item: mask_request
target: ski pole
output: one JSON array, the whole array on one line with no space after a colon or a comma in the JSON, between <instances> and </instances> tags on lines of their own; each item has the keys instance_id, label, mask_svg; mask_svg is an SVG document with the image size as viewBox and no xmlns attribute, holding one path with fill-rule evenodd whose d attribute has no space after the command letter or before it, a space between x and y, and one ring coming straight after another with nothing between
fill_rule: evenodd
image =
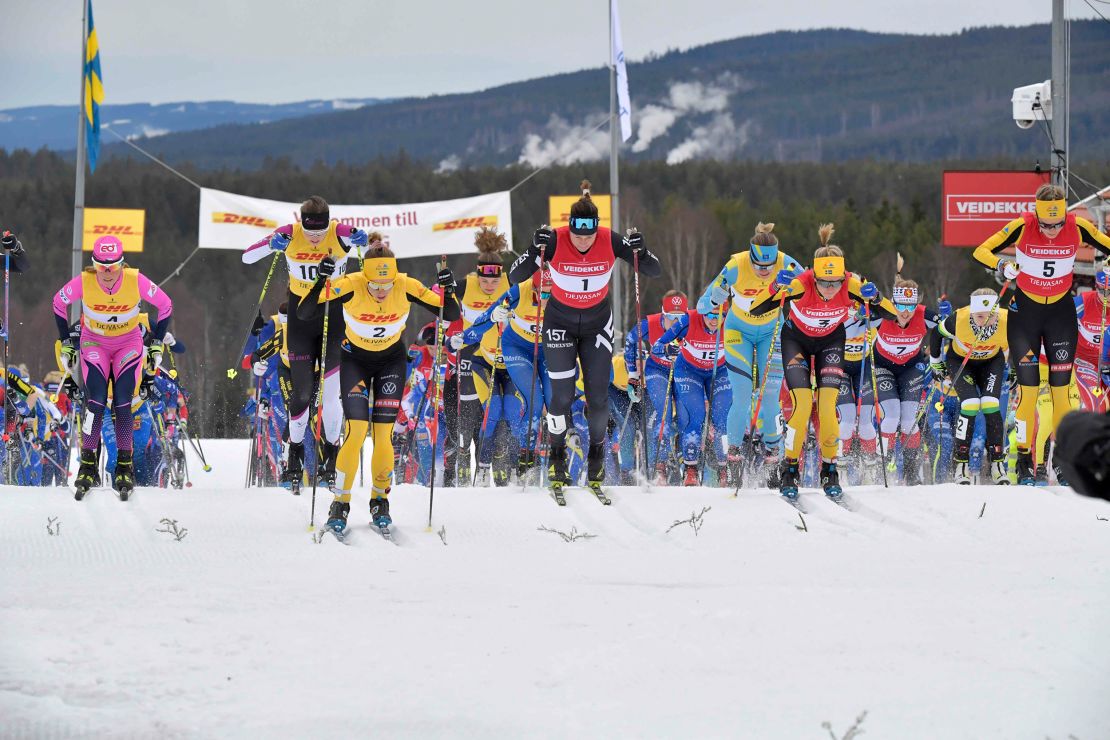
<instances>
[{"instance_id":1,"label":"ski pole","mask_svg":"<svg viewBox=\"0 0 1110 740\"><path fill-rule=\"evenodd\" d=\"M878 443L880 454L884 487L889 488L887 477L885 453L881 426L882 418L880 401L878 394L874 358L874 347L870 339L870 301L864 301L865 321L868 329L865 335L865 361L869 361L874 404Z\"/></svg>"},{"instance_id":2,"label":"ski pole","mask_svg":"<svg viewBox=\"0 0 1110 740\"><path fill-rule=\"evenodd\" d=\"M535 394L538 376L538 367L540 339L543 332L544 312L544 300L542 291L546 254L545 250L541 250L539 267L540 275L540 292L538 296L534 290L533 295L536 302L537 318L534 329L535 333L534 338L532 379L529 394L528 412L529 420L525 443L531 448L531 437L536 416L534 412ZM538 453L533 453L533 465L538 461ZM537 452L539 447L537 438L536 448Z\"/></svg>"},{"instance_id":3,"label":"ski pole","mask_svg":"<svg viewBox=\"0 0 1110 740\"><path fill-rule=\"evenodd\" d=\"M673 408L668 406L671 399L674 375L675 362L677 357L671 359L667 382L665 388L664 401L664 405L661 412L659 431L656 443L655 458L656 469L658 470L660 465L660 457L664 435L664 430L667 424L669 411L673 415ZM644 378L644 385L646 391L646 378Z\"/></svg>"},{"instance_id":4,"label":"ski pole","mask_svg":"<svg viewBox=\"0 0 1110 740\"><path fill-rule=\"evenodd\" d=\"M713 363L707 400L706 416L703 425L701 439L701 449L699 457L702 465L702 485L705 484L707 466L705 459L708 432L712 416L716 377L719 366L720 352L723 335L723 316L725 303L723 301L718 307L718 324L717 328ZM727 288L727 282L722 279L721 283L722 287Z\"/></svg>"},{"instance_id":5,"label":"ski pole","mask_svg":"<svg viewBox=\"0 0 1110 740\"><path fill-rule=\"evenodd\" d=\"M250 337L261 327L261 308L275 269L282 253L275 253L265 280L258 300L252 314L251 325L248 329L236 362L237 365L246 353L247 347L250 341ZM236 367L228 368L227 375L228 379L234 379L238 373Z\"/></svg>"},{"instance_id":6,"label":"ski pole","mask_svg":"<svg viewBox=\"0 0 1110 740\"><path fill-rule=\"evenodd\" d=\"M431 436L431 445L432 455L430 464L429 487L429 500L428 521L426 531L431 532L434 500L436 449L438 440L439 416L439 404L443 382L440 377L440 364L442 360L443 343L441 337L443 333L442 328L444 310L447 298L447 292L445 288L442 293L436 327L434 352L433 373L435 380L433 404L432 410L434 423ZM439 263L439 271L445 270L447 263L447 255L443 254Z\"/></svg>"},{"instance_id":7,"label":"ski pole","mask_svg":"<svg viewBox=\"0 0 1110 740\"><path fill-rule=\"evenodd\" d=\"M327 368L326 363L328 340L331 288L330 278L325 281L324 289L325 293L321 348L319 364L319 378L314 406L317 416L317 421L314 440L316 455L312 483L312 497L311 501L309 531L315 531L314 517L317 487L322 461L322 449L321 444L322 430L322 410L323 394Z\"/></svg>"},{"instance_id":8,"label":"ski pole","mask_svg":"<svg viewBox=\"0 0 1110 740\"><path fill-rule=\"evenodd\" d=\"M493 398L495 378L497 370L495 357L495 361L491 367L489 389L489 395L486 401L478 439L476 443L476 462L472 475L471 487L476 486L477 475L478 469L481 464L481 455L483 442L488 426L488 420ZM497 355L500 356L502 348L501 345L503 333L503 329L501 325L497 324L498 339L497 342ZM504 305L509 303L505 300Z\"/></svg>"},{"instance_id":9,"label":"ski pole","mask_svg":"<svg viewBox=\"0 0 1110 740\"><path fill-rule=\"evenodd\" d=\"M637 369L645 386L643 390L646 391L646 354L643 346L646 340L643 330L640 286L639 277L639 251L633 250L633 281L636 311L636 329L638 333L636 347ZM640 412L641 439L644 446L643 460L645 481L650 485L651 474L648 468L646 449L648 436L647 417L645 410L646 393L641 393ZM629 237L639 231L634 228L630 228L627 233ZM632 414L632 406L630 405L628 414ZM719 327L719 331L723 331L723 327Z\"/></svg>"},{"instance_id":10,"label":"ski pole","mask_svg":"<svg viewBox=\"0 0 1110 740\"><path fill-rule=\"evenodd\" d=\"M3 359L4 361L5 373L8 366L9 358L10 325L9 302L10 268L10 250L5 249L4 280L4 325L3 329L4 347ZM4 237L10 236L10 232L5 230Z\"/></svg>"}]
</instances>

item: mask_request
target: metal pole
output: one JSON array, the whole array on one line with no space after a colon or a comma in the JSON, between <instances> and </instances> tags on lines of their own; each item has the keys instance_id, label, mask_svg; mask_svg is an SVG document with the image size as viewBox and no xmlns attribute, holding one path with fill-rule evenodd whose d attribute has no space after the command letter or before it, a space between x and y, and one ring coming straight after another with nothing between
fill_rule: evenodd
<instances>
[{"instance_id":1,"label":"metal pole","mask_svg":"<svg viewBox=\"0 0 1110 740\"><path fill-rule=\"evenodd\" d=\"M612 0L609 1L609 44L610 48L609 67L610 95L610 114L609 123L611 143L610 162L611 229L618 235L622 233L619 212L619 177L618 152L621 141L621 136L617 100L616 77L616 60L615 56ZM614 327L616 333L622 333L625 325L623 318L624 309L623 298L624 266L618 260L611 281Z\"/></svg>"},{"instance_id":2,"label":"metal pole","mask_svg":"<svg viewBox=\"0 0 1110 740\"><path fill-rule=\"evenodd\" d=\"M1067 161L1066 148L1068 124L1067 117L1067 92L1066 67L1067 59L1066 36L1066 22L1064 14L1064 0L1053 0L1052 7L1051 52L1052 118L1050 123L1054 145L1051 160L1053 182L1067 189Z\"/></svg>"},{"instance_id":3,"label":"metal pole","mask_svg":"<svg viewBox=\"0 0 1110 740\"><path fill-rule=\"evenodd\" d=\"M72 275L77 276L82 270L82 252L84 209L86 152L85 115L85 66L87 62L87 28L88 0L82 0L81 45L81 57L82 67L78 107L77 130L76 170L72 250ZM78 309L75 304L71 309L71 320L76 320Z\"/></svg>"}]
</instances>

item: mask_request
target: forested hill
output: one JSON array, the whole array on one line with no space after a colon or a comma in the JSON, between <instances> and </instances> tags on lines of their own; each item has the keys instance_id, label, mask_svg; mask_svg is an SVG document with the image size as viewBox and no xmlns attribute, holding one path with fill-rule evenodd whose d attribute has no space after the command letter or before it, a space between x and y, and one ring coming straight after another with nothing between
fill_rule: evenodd
<instances>
[{"instance_id":1,"label":"forested hill","mask_svg":"<svg viewBox=\"0 0 1110 740\"><path fill-rule=\"evenodd\" d=\"M915 161L1003 156L1035 158L1049 148L1042 130L1019 131L1010 118L1012 88L1050 77L1049 25L1014 28L982 28L949 35L919 36L832 30L775 33L714 43L629 64L634 133L622 156L675 162L700 158L788 161L838 161L866 158ZM448 170L459 166L602 158L609 145L605 129L589 132L608 115L608 88L605 69L597 68L505 85L476 93L406 99L366 108L284 120L262 125L231 125L159 137L146 142L150 149L174 162L188 161L206 168L259 168L267 158L287 157L297 164L359 162L403 152ZM1072 159L1110 159L1110 26L1099 20L1072 22Z\"/></svg>"}]
</instances>

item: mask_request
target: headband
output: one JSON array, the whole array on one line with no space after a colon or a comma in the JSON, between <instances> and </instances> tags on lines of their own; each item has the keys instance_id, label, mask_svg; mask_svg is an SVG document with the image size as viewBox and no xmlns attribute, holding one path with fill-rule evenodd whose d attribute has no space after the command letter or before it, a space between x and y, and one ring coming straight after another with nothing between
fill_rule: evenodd
<instances>
[{"instance_id":1,"label":"headband","mask_svg":"<svg viewBox=\"0 0 1110 740\"><path fill-rule=\"evenodd\" d=\"M987 312L992 311L998 302L998 296L993 294L989 295L972 295L970 301L970 311L973 313Z\"/></svg>"},{"instance_id":2,"label":"headband","mask_svg":"<svg viewBox=\"0 0 1110 740\"><path fill-rule=\"evenodd\" d=\"M397 265L395 257L377 257L364 260L362 271L366 278L371 281L380 283L393 282L397 276Z\"/></svg>"},{"instance_id":3,"label":"headband","mask_svg":"<svg viewBox=\"0 0 1110 740\"><path fill-rule=\"evenodd\" d=\"M684 296L676 294L663 299L662 308L662 313L685 313L688 309L688 304L687 300Z\"/></svg>"},{"instance_id":4,"label":"headband","mask_svg":"<svg viewBox=\"0 0 1110 740\"><path fill-rule=\"evenodd\" d=\"M321 214L302 214L301 219L301 224L303 229L311 231L320 231L328 228L330 224L330 213L326 211Z\"/></svg>"},{"instance_id":5,"label":"headband","mask_svg":"<svg viewBox=\"0 0 1110 740\"><path fill-rule=\"evenodd\" d=\"M910 286L893 287L891 300L895 303L910 304L915 304L919 302L919 293L918 288Z\"/></svg>"},{"instance_id":6,"label":"headband","mask_svg":"<svg viewBox=\"0 0 1110 740\"><path fill-rule=\"evenodd\" d=\"M816 258L813 271L817 280L836 280L845 278L845 269L844 258L841 256L827 256Z\"/></svg>"},{"instance_id":7,"label":"headband","mask_svg":"<svg viewBox=\"0 0 1110 740\"><path fill-rule=\"evenodd\" d=\"M1066 201L1062 199L1057 200L1037 200L1035 203L1036 213L1039 219L1044 220L1054 220L1062 218L1066 215Z\"/></svg>"}]
</instances>

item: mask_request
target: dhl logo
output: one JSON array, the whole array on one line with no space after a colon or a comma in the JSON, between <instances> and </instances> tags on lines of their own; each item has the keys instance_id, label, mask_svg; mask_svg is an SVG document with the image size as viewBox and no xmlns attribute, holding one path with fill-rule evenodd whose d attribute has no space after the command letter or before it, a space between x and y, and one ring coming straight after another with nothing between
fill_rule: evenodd
<instances>
[{"instance_id":1,"label":"dhl logo","mask_svg":"<svg viewBox=\"0 0 1110 740\"><path fill-rule=\"evenodd\" d=\"M100 235L123 235L136 236L140 233L133 231L131 225L111 225L97 224L92 227L92 233Z\"/></svg>"},{"instance_id":2,"label":"dhl logo","mask_svg":"<svg viewBox=\"0 0 1110 740\"><path fill-rule=\"evenodd\" d=\"M495 215L489 215L470 218L458 219L446 222L437 223L433 225L433 232L439 231L452 230L486 227L496 227L498 223L498 217Z\"/></svg>"},{"instance_id":3,"label":"dhl logo","mask_svg":"<svg viewBox=\"0 0 1110 740\"><path fill-rule=\"evenodd\" d=\"M400 314L394 314L386 315L370 313L359 314L357 318L358 321L366 323L382 323L384 324L393 323L401 319Z\"/></svg>"},{"instance_id":4,"label":"dhl logo","mask_svg":"<svg viewBox=\"0 0 1110 740\"><path fill-rule=\"evenodd\" d=\"M100 304L96 304L91 307L93 311L107 313L120 313L127 312L131 307L123 305Z\"/></svg>"},{"instance_id":5,"label":"dhl logo","mask_svg":"<svg viewBox=\"0 0 1110 740\"><path fill-rule=\"evenodd\" d=\"M297 253L291 256L294 261L305 262L311 262L315 263L320 261L329 255L329 252L322 252L318 253Z\"/></svg>"},{"instance_id":6,"label":"dhl logo","mask_svg":"<svg viewBox=\"0 0 1110 740\"><path fill-rule=\"evenodd\" d=\"M232 213L220 212L212 212L212 223L246 225L269 229L274 229L278 226L277 222L259 217L241 215Z\"/></svg>"},{"instance_id":7,"label":"dhl logo","mask_svg":"<svg viewBox=\"0 0 1110 740\"><path fill-rule=\"evenodd\" d=\"M749 297L758 295L763 291L758 288L746 288L741 291L741 295Z\"/></svg>"}]
</instances>

